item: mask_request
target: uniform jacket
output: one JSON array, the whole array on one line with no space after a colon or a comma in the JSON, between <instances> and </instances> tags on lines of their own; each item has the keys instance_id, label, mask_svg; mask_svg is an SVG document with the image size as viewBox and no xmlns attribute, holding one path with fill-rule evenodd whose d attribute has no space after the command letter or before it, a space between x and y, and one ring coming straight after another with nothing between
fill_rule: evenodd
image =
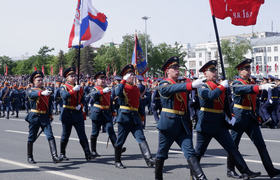
<instances>
[{"instance_id":1,"label":"uniform jacket","mask_svg":"<svg viewBox=\"0 0 280 180\"><path fill-rule=\"evenodd\" d=\"M188 98L187 91L189 91L193 90L191 84L193 83L177 83L174 81L170 79L166 79L166 80L161 81L159 86L170 85L168 84L172 84L174 85L170 86L159 89L159 93L161 97L162 110L161 113L160 119L156 127L160 130L165 131L171 134L178 135L183 124L183 127L187 133L187 134L191 134L190 126L191 126L187 102L188 102ZM172 111L173 110L186 113L182 115L170 112L167 112L164 110L165 108L170 110Z\"/></svg>"},{"instance_id":2,"label":"uniform jacket","mask_svg":"<svg viewBox=\"0 0 280 180\"><path fill-rule=\"evenodd\" d=\"M254 86L233 87L234 103L233 112L236 119L236 124L235 122L234 127L241 128L243 129L247 127L250 122L250 117L254 118L256 123L259 123L256 116L257 116L256 112L256 97L259 92L260 94L259 88L259 84ZM249 81L242 78L234 81L232 85L242 85L251 84L250 81Z\"/></svg>"},{"instance_id":3,"label":"uniform jacket","mask_svg":"<svg viewBox=\"0 0 280 180\"><path fill-rule=\"evenodd\" d=\"M64 123L75 123L84 120L82 109L82 107L80 110L76 110L75 108L77 105L77 92L79 92L79 99L78 104L82 106L86 103L84 99L83 93L83 89L81 87L79 91L74 91L73 89L74 85L69 84L71 83L67 83L63 85L62 85L60 89L60 93L63 100L63 108L61 113L60 120Z\"/></svg>"},{"instance_id":4,"label":"uniform jacket","mask_svg":"<svg viewBox=\"0 0 280 180\"><path fill-rule=\"evenodd\" d=\"M196 125L196 131L207 133L217 133L221 132L222 127L227 123L225 119L225 115L224 108L227 101L225 103L225 96L226 88L223 86L216 83L212 81L207 81L202 87L198 88L199 101L200 105L200 110L198 114L198 121ZM226 113L229 114L228 107Z\"/></svg>"},{"instance_id":5,"label":"uniform jacket","mask_svg":"<svg viewBox=\"0 0 280 180\"><path fill-rule=\"evenodd\" d=\"M115 92L115 94L120 98L118 98L120 106L117 117L116 122L120 123L135 124L141 124L141 118L146 115L145 114L144 106L141 105L140 92L139 88L136 86L127 84L125 80L122 80L120 84L116 87ZM132 110L122 108L123 106L132 108L130 109ZM134 109L133 111L132 109L133 107Z\"/></svg>"},{"instance_id":6,"label":"uniform jacket","mask_svg":"<svg viewBox=\"0 0 280 180\"><path fill-rule=\"evenodd\" d=\"M4 87L1 91L0 95L0 99L1 101L4 100L4 103L10 103L11 99L10 100L10 95L11 89L9 89L6 87ZM3 100L3 98L6 92L7 90L8 92L5 97Z\"/></svg>"},{"instance_id":7,"label":"uniform jacket","mask_svg":"<svg viewBox=\"0 0 280 180\"><path fill-rule=\"evenodd\" d=\"M90 119L94 120L95 121L112 121L112 114L114 111L112 104L111 92L105 93L103 93L103 87L99 86L95 86L91 91L91 97L93 102L91 116L90 114Z\"/></svg>"},{"instance_id":8,"label":"uniform jacket","mask_svg":"<svg viewBox=\"0 0 280 180\"><path fill-rule=\"evenodd\" d=\"M46 90L43 88L39 88L35 87L27 90L28 98L30 102L30 107L31 111L29 113L26 117L25 120L28 122L36 124L42 124L43 126L47 124L50 124L51 112L51 108L52 104L50 100L50 95L46 96L41 95L42 91Z\"/></svg>"},{"instance_id":9,"label":"uniform jacket","mask_svg":"<svg viewBox=\"0 0 280 180\"><path fill-rule=\"evenodd\" d=\"M13 89L10 93L10 98L12 103L15 102L20 104L21 100L21 94L19 90L17 89Z\"/></svg>"}]
</instances>

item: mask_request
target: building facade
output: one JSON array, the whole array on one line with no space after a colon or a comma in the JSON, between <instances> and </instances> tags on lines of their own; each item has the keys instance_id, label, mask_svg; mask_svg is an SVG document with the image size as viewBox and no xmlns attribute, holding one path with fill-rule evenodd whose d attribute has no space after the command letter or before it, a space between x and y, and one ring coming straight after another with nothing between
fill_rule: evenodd
<instances>
[{"instance_id":1,"label":"building facade","mask_svg":"<svg viewBox=\"0 0 280 180\"><path fill-rule=\"evenodd\" d=\"M248 51L248 52L245 56L246 58L253 59L252 68L252 75L253 75L259 78L265 77L269 74L278 78L280 78L279 68L280 48L280 33L268 32L262 32L255 34L256 33L245 34L233 36L229 36L221 37L220 40L227 39L234 41L238 39L243 40L247 39L251 42L252 51ZM219 58L217 44L216 42L207 42L205 43L200 43L193 46L189 44L183 44L182 50L187 52L187 55L184 60L186 68L187 68L189 73L193 72L194 76L200 77L204 75L198 71L202 65L211 60L215 60ZM258 74L257 69L259 69ZM225 67L227 66L225 63Z\"/></svg>"}]
</instances>

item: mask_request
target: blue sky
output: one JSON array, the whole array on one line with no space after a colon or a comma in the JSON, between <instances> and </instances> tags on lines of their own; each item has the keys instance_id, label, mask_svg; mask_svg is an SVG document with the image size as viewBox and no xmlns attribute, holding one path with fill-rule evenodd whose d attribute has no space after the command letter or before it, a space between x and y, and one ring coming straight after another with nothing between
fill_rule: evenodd
<instances>
[{"instance_id":1,"label":"blue sky","mask_svg":"<svg viewBox=\"0 0 280 180\"><path fill-rule=\"evenodd\" d=\"M172 44L176 41L180 43L189 43L193 44L211 41L215 41L215 37L210 8L208 0L144 0L140 1L132 0L92 0L93 6L108 17L108 28L106 33L102 39L91 45L97 47L104 43L113 41L116 43L121 43L123 34L134 34L135 30L145 32L145 23L142 19L143 16L151 17L147 22L147 31L154 45L164 42L168 44ZM39 48L45 45L56 49L51 53L57 56L58 50L68 51L68 40L70 31L73 23L77 0L28 0L18 1L7 1L1 2L0 20L1 24L0 33L0 56L7 56L12 57L25 55L27 52L29 56L37 54ZM220 36L224 36L231 35L255 32L271 31L271 25L273 20L273 32L280 32L280 25L279 12L280 0L266 0L265 4L261 6L256 26L251 26L245 27L232 25L230 18L223 20L217 20Z\"/></svg>"}]
</instances>

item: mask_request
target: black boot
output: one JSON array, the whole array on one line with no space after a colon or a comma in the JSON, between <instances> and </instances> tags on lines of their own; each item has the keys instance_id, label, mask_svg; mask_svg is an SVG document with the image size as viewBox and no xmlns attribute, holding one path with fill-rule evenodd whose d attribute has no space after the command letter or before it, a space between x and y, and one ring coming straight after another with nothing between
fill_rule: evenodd
<instances>
[{"instance_id":1,"label":"black boot","mask_svg":"<svg viewBox=\"0 0 280 180\"><path fill-rule=\"evenodd\" d=\"M272 178L276 176L280 175L280 170L275 168L274 167L273 165L270 157L266 147L262 147L264 148L258 149L258 151L259 153L263 164L270 178Z\"/></svg>"},{"instance_id":2,"label":"black boot","mask_svg":"<svg viewBox=\"0 0 280 180\"><path fill-rule=\"evenodd\" d=\"M55 139L50 139L49 142L50 150L54 165L55 164L63 160L61 159L63 158L60 159L57 154L57 150L56 146Z\"/></svg>"},{"instance_id":3,"label":"black boot","mask_svg":"<svg viewBox=\"0 0 280 180\"><path fill-rule=\"evenodd\" d=\"M114 148L115 148L115 144L117 137L116 139L116 135L113 135L109 136L109 137ZM124 153L126 151L126 147L122 147L122 151L120 152Z\"/></svg>"},{"instance_id":4,"label":"black boot","mask_svg":"<svg viewBox=\"0 0 280 180\"><path fill-rule=\"evenodd\" d=\"M187 160L194 177L198 180L208 180L204 174L202 170L198 160L196 156L194 156L192 157Z\"/></svg>"},{"instance_id":5,"label":"black boot","mask_svg":"<svg viewBox=\"0 0 280 180\"><path fill-rule=\"evenodd\" d=\"M18 113L16 113L16 118L18 118Z\"/></svg>"},{"instance_id":6,"label":"black boot","mask_svg":"<svg viewBox=\"0 0 280 180\"><path fill-rule=\"evenodd\" d=\"M229 157L230 157L232 161L233 159L233 163L236 167L241 173L243 175L241 175L243 179L248 179L257 177L261 175L261 172L252 172L248 167L242 156L238 150L239 149L233 149L232 151L228 152Z\"/></svg>"},{"instance_id":7,"label":"black boot","mask_svg":"<svg viewBox=\"0 0 280 180\"><path fill-rule=\"evenodd\" d=\"M2 117L5 117L5 114L4 111Z\"/></svg>"},{"instance_id":8,"label":"black boot","mask_svg":"<svg viewBox=\"0 0 280 180\"><path fill-rule=\"evenodd\" d=\"M148 145L146 140L145 140L143 141L139 144L139 145L141 152L145 160L148 167L152 167L156 164L155 163L154 159L153 159Z\"/></svg>"},{"instance_id":9,"label":"black boot","mask_svg":"<svg viewBox=\"0 0 280 180\"><path fill-rule=\"evenodd\" d=\"M227 157L227 177L235 178L237 179L241 179L242 177L238 174L236 172L234 166L234 164L229 155Z\"/></svg>"},{"instance_id":10,"label":"black boot","mask_svg":"<svg viewBox=\"0 0 280 180\"><path fill-rule=\"evenodd\" d=\"M127 168L122 164L121 160L122 148L121 146L115 146L115 164L116 168L123 169Z\"/></svg>"},{"instance_id":11,"label":"black boot","mask_svg":"<svg viewBox=\"0 0 280 180\"><path fill-rule=\"evenodd\" d=\"M91 146L92 154L97 157L101 157L100 156L97 152L96 149L97 137L91 136Z\"/></svg>"},{"instance_id":12,"label":"black boot","mask_svg":"<svg viewBox=\"0 0 280 180\"><path fill-rule=\"evenodd\" d=\"M9 119L9 113L7 113L7 115L6 119Z\"/></svg>"},{"instance_id":13,"label":"black boot","mask_svg":"<svg viewBox=\"0 0 280 180\"><path fill-rule=\"evenodd\" d=\"M163 180L163 172L164 160L160 159L155 159L155 180Z\"/></svg>"},{"instance_id":14,"label":"black boot","mask_svg":"<svg viewBox=\"0 0 280 180\"><path fill-rule=\"evenodd\" d=\"M11 115L14 115L14 111L12 111Z\"/></svg>"},{"instance_id":15,"label":"black boot","mask_svg":"<svg viewBox=\"0 0 280 180\"><path fill-rule=\"evenodd\" d=\"M28 142L27 145L27 161L31 164L36 164L36 163L33 158L33 143L32 142Z\"/></svg>"},{"instance_id":16,"label":"black boot","mask_svg":"<svg viewBox=\"0 0 280 180\"><path fill-rule=\"evenodd\" d=\"M94 159L97 157L95 156L90 152L89 145L87 140L81 140L80 143L84 151L86 160L89 161L92 159Z\"/></svg>"},{"instance_id":17,"label":"black boot","mask_svg":"<svg viewBox=\"0 0 280 180\"><path fill-rule=\"evenodd\" d=\"M66 157L66 147L68 142L62 142L61 140L60 149L60 157L59 157L63 162L65 160L66 161L70 160Z\"/></svg>"}]
</instances>

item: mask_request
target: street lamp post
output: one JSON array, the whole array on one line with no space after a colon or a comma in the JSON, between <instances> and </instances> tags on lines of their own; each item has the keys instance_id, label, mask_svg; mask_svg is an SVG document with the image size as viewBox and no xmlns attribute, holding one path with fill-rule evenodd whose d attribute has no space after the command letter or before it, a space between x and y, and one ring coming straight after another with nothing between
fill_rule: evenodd
<instances>
[{"instance_id":1,"label":"street lamp post","mask_svg":"<svg viewBox=\"0 0 280 180\"><path fill-rule=\"evenodd\" d=\"M141 18L144 20L145 20L145 45L146 57L146 61L148 65L147 51L147 20L151 18L152 17L150 17L145 16Z\"/></svg>"}]
</instances>

